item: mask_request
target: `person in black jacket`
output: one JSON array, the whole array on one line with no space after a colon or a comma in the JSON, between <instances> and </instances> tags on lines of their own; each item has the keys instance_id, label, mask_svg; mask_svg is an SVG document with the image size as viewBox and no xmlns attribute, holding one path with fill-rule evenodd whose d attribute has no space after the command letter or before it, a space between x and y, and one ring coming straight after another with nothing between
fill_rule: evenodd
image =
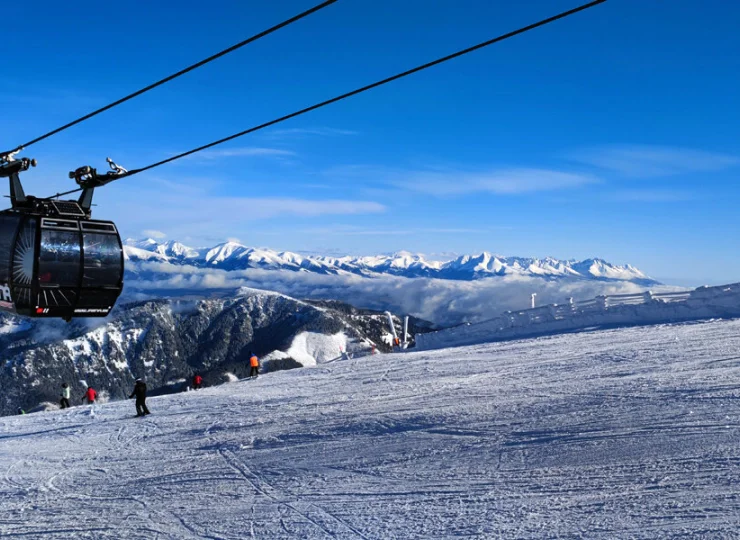
<instances>
[{"instance_id":1,"label":"person in black jacket","mask_svg":"<svg viewBox=\"0 0 740 540\"><path fill-rule=\"evenodd\" d=\"M136 397L136 404L137 416L142 416L150 414L145 402L146 398L146 394L147 388L145 383L140 379L136 379L134 389L130 397L131 398Z\"/></svg>"}]
</instances>

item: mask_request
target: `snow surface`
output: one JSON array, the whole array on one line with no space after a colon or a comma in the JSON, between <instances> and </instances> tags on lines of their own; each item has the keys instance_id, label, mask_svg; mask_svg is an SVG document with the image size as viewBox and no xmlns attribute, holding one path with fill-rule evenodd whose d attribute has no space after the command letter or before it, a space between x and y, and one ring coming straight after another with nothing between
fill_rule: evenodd
<instances>
[{"instance_id":1,"label":"snow surface","mask_svg":"<svg viewBox=\"0 0 740 540\"><path fill-rule=\"evenodd\" d=\"M152 416L135 419L133 401L96 406L94 415L86 408L0 418L0 537L46 539L154 538L269 539L292 538L672 538L736 538L740 525L740 410L740 320L610 330L426 352L376 356L263 375L259 379L149 400Z\"/></svg>"}]
</instances>

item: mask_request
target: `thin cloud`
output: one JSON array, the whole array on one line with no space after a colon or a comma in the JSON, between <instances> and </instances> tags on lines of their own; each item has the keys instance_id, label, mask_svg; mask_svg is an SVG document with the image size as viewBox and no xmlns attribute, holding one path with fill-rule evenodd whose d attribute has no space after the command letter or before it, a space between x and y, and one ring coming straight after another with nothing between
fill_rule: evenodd
<instances>
[{"instance_id":1,"label":"thin cloud","mask_svg":"<svg viewBox=\"0 0 740 540\"><path fill-rule=\"evenodd\" d=\"M506 230L511 230L513 227L491 227L483 229L469 228L409 228L401 227L393 229L369 229L356 227L342 226L337 226L333 227L328 227L316 228L305 231L318 235L341 236L407 236L427 234L488 234L495 231Z\"/></svg>"},{"instance_id":2,"label":"thin cloud","mask_svg":"<svg viewBox=\"0 0 740 540\"><path fill-rule=\"evenodd\" d=\"M234 157L291 157L297 155L293 151L282 149L263 147L242 147L238 148L230 148L211 150L205 150L193 155L192 157L207 160L211 160Z\"/></svg>"},{"instance_id":3,"label":"thin cloud","mask_svg":"<svg viewBox=\"0 0 740 540\"><path fill-rule=\"evenodd\" d=\"M556 191L580 187L598 182L594 176L546 169L519 168L477 173L416 173L396 185L412 190L439 196L479 193L490 193L502 195L514 195L527 194L546 191Z\"/></svg>"},{"instance_id":4,"label":"thin cloud","mask_svg":"<svg viewBox=\"0 0 740 540\"><path fill-rule=\"evenodd\" d=\"M150 229L146 229L142 231L143 235L149 238L158 239L163 239L167 237L167 234L161 231L157 230Z\"/></svg>"},{"instance_id":5,"label":"thin cloud","mask_svg":"<svg viewBox=\"0 0 740 540\"><path fill-rule=\"evenodd\" d=\"M518 195L577 188L600 182L594 175L541 168L504 168L477 172L449 169L423 170L403 170L357 165L336 167L324 172L331 177L382 182L407 191L413 191L438 196L455 196L479 193L490 193L502 195Z\"/></svg>"},{"instance_id":6,"label":"thin cloud","mask_svg":"<svg viewBox=\"0 0 740 540\"><path fill-rule=\"evenodd\" d=\"M611 200L621 202L680 202L689 201L695 199L695 195L687 191L671 190L625 190L612 193L607 197Z\"/></svg>"},{"instance_id":7,"label":"thin cloud","mask_svg":"<svg viewBox=\"0 0 740 540\"><path fill-rule=\"evenodd\" d=\"M230 224L280 217L287 220L290 216L301 217L316 217L326 215L348 215L382 213L386 211L386 206L378 202L336 199L324 199L318 200L282 197L230 197L202 196L198 199L194 199L172 195L162 195L158 197L150 197L151 204L138 203L136 216L127 216L125 212L117 219L123 223L127 222L131 217L152 222L161 221L175 225L188 226L192 232L197 232L199 228L208 223L217 223Z\"/></svg>"},{"instance_id":8,"label":"thin cloud","mask_svg":"<svg viewBox=\"0 0 740 540\"><path fill-rule=\"evenodd\" d=\"M155 176L146 179L146 183L148 186L147 190L155 191L165 195L173 193L183 197L191 197L196 198L208 195L208 190L223 186L223 180L216 177L207 176L199 177L191 177L183 176L174 181L168 178L159 176ZM111 184L115 187L118 184Z\"/></svg>"},{"instance_id":9,"label":"thin cloud","mask_svg":"<svg viewBox=\"0 0 740 540\"><path fill-rule=\"evenodd\" d=\"M314 128L297 128L279 129L268 132L265 136L269 138L293 137L312 136L333 137L340 136L354 136L359 134L359 132L351 130L326 127L316 127Z\"/></svg>"},{"instance_id":10,"label":"thin cloud","mask_svg":"<svg viewBox=\"0 0 740 540\"><path fill-rule=\"evenodd\" d=\"M219 208L223 211L230 212L241 216L246 211L251 218L256 219L290 215L305 217L315 217L325 215L344 215L374 213L381 213L387 210L385 206L376 202L333 199L319 200L313 200L293 198L271 197L263 197L259 198L217 198L212 201L214 208Z\"/></svg>"},{"instance_id":11,"label":"thin cloud","mask_svg":"<svg viewBox=\"0 0 740 540\"><path fill-rule=\"evenodd\" d=\"M296 183L292 185L306 189L320 189L325 190L334 189L337 187L330 184L312 183Z\"/></svg>"},{"instance_id":12,"label":"thin cloud","mask_svg":"<svg viewBox=\"0 0 740 540\"><path fill-rule=\"evenodd\" d=\"M687 148L641 145L619 145L586 150L567 156L572 160L629 177L640 178L645 178L669 176L700 172L710 172L728 169L740 164L740 159L732 155Z\"/></svg>"},{"instance_id":13,"label":"thin cloud","mask_svg":"<svg viewBox=\"0 0 740 540\"><path fill-rule=\"evenodd\" d=\"M344 216L366 214L379 214L388 210L385 205L372 199L311 198L269 196L244 196L224 194L223 185L209 183L207 178L172 183L162 178L155 182L141 183L134 189L113 189L101 192L98 204L106 208L106 217L115 221L124 236L131 236L144 229L154 231L166 231L169 238L217 236L223 239L225 231L231 231L234 236L243 235L257 223L270 221L283 227L292 227L300 218L316 218L322 216ZM260 223L260 229L270 229L264 226Z\"/></svg>"},{"instance_id":14,"label":"thin cloud","mask_svg":"<svg viewBox=\"0 0 740 540\"><path fill-rule=\"evenodd\" d=\"M61 110L98 107L104 102L100 97L82 93L75 89L56 88L52 90L48 88L40 89L29 89L26 83L8 85L6 80L5 88L0 88L0 103L6 103L13 106L28 105L43 108L53 108Z\"/></svg>"}]
</instances>

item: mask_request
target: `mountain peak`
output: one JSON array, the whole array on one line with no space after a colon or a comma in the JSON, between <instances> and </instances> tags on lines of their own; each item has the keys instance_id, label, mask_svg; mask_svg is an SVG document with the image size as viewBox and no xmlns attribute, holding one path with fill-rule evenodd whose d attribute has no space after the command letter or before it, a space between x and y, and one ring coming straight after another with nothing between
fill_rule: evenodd
<instances>
[{"instance_id":1,"label":"mountain peak","mask_svg":"<svg viewBox=\"0 0 740 540\"><path fill-rule=\"evenodd\" d=\"M154 251L162 255L179 258L192 259L198 258L200 254L198 250L186 246L179 242L171 240L157 245L154 249Z\"/></svg>"},{"instance_id":2,"label":"mountain peak","mask_svg":"<svg viewBox=\"0 0 740 540\"><path fill-rule=\"evenodd\" d=\"M140 249L153 250L157 248L160 244L155 240L151 238L147 238L138 240L133 238L129 238L124 241L124 245Z\"/></svg>"}]
</instances>

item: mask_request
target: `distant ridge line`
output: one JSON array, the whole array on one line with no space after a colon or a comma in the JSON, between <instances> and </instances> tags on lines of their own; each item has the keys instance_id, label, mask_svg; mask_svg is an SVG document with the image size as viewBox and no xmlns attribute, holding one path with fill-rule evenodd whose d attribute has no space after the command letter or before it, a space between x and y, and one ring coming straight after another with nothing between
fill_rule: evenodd
<instances>
[{"instance_id":1,"label":"distant ridge line","mask_svg":"<svg viewBox=\"0 0 740 540\"><path fill-rule=\"evenodd\" d=\"M560 279L633 282L642 285L659 285L660 283L632 265L614 265L602 259L594 258L582 260L562 260L551 257L540 258L524 257L506 257L485 252L474 255L462 255L447 261L429 260L424 256L401 251L391 255L357 256L335 256L305 255L287 251L248 247L236 242L225 242L212 247L193 248L176 241L158 242L152 239L138 240L128 239L124 248L126 259L134 263L147 262L163 262L179 266L216 269L229 271L253 269L300 271L322 274L354 274L364 276L388 275L411 278L434 278L447 280L470 281L491 277L516 275L552 279Z\"/></svg>"}]
</instances>

